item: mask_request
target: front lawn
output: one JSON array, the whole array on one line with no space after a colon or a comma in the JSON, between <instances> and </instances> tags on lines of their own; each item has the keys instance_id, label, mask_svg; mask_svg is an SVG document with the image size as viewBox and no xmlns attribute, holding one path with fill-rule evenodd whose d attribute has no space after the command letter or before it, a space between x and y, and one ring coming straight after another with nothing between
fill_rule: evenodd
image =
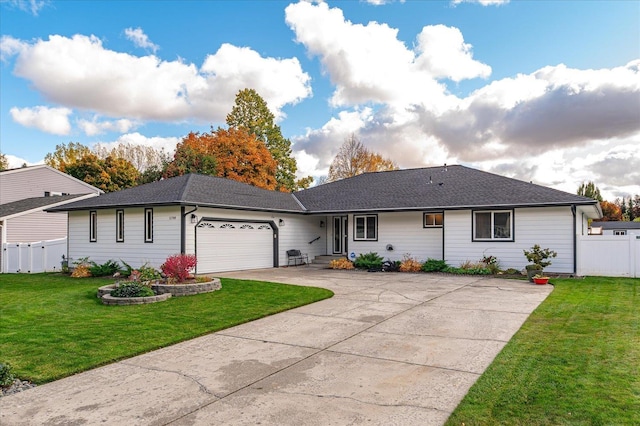
<instances>
[{"instance_id":1,"label":"front lawn","mask_svg":"<svg viewBox=\"0 0 640 426\"><path fill-rule=\"evenodd\" d=\"M266 282L222 279L222 290L194 296L172 298L164 302L144 305L120 306L104 306L96 296L97 288L113 281L97 278L74 279L60 274L0 274L0 361L11 364L15 376L38 383L43 383L149 351L330 297L334 294L325 289L278 284Z\"/></svg>"},{"instance_id":2,"label":"front lawn","mask_svg":"<svg viewBox=\"0 0 640 426\"><path fill-rule=\"evenodd\" d=\"M448 420L446 425L640 425L640 279L590 277L582 280L566 279L551 279L556 288L531 316L476 383Z\"/></svg>"}]
</instances>

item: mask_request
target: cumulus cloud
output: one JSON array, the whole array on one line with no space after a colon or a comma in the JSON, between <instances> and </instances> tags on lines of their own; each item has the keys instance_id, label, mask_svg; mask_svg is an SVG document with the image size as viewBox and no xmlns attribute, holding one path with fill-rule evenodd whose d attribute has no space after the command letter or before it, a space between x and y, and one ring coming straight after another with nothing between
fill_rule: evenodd
<instances>
[{"instance_id":1,"label":"cumulus cloud","mask_svg":"<svg viewBox=\"0 0 640 426\"><path fill-rule=\"evenodd\" d=\"M135 29L131 28L127 28L125 31L125 36L134 43L137 47L152 51L154 54L159 48L159 46L153 43L143 31L140 27Z\"/></svg>"},{"instance_id":2,"label":"cumulus cloud","mask_svg":"<svg viewBox=\"0 0 640 426\"><path fill-rule=\"evenodd\" d=\"M130 133L119 136L116 140L98 142L97 144L109 150L121 144L145 146L149 146L159 150L163 150L169 154L173 154L177 145L182 139L182 137L162 137L160 136L148 137L137 132Z\"/></svg>"},{"instance_id":3,"label":"cumulus cloud","mask_svg":"<svg viewBox=\"0 0 640 426\"><path fill-rule=\"evenodd\" d=\"M0 0L0 3L5 3L11 6L32 14L36 17L42 9L46 6L50 4L50 0Z\"/></svg>"},{"instance_id":4,"label":"cumulus cloud","mask_svg":"<svg viewBox=\"0 0 640 426\"><path fill-rule=\"evenodd\" d=\"M38 40L28 44L18 52L14 72L18 76L29 80L34 88L50 101L67 107L81 109L110 117L127 117L131 120L181 121L194 119L203 122L222 122L233 105L236 92L249 86L262 95L276 116L281 116L282 107L310 96L309 75L303 72L297 58L285 59L263 58L253 50L225 44L215 54L208 56L200 70L196 65L177 60L165 62L154 56L136 56L107 49L96 36L75 35L70 38L53 34L48 40Z\"/></svg>"},{"instance_id":5,"label":"cumulus cloud","mask_svg":"<svg viewBox=\"0 0 640 426\"><path fill-rule=\"evenodd\" d=\"M10 169L23 167L23 165L30 166L36 165L45 163L44 162L44 160L34 163L27 161L26 159L9 154L4 155L6 156L8 162L8 166Z\"/></svg>"},{"instance_id":6,"label":"cumulus cloud","mask_svg":"<svg viewBox=\"0 0 640 426\"><path fill-rule=\"evenodd\" d=\"M491 73L491 67L474 60L471 53L472 45L464 43L463 33L457 28L440 25L424 27L422 31L418 36L416 50L418 55L416 62L419 68L423 69L436 78L448 78L456 82L466 79L480 77L487 78Z\"/></svg>"},{"instance_id":7,"label":"cumulus cloud","mask_svg":"<svg viewBox=\"0 0 640 426\"><path fill-rule=\"evenodd\" d=\"M0 60L5 62L11 58L19 53L28 46L26 43L7 35L3 35L0 39Z\"/></svg>"},{"instance_id":8,"label":"cumulus cloud","mask_svg":"<svg viewBox=\"0 0 640 426\"><path fill-rule=\"evenodd\" d=\"M352 23L346 19L339 8L331 8L325 3L314 4L305 2L288 5L285 10L286 22L296 34L296 40L305 46L309 53L319 57L323 67L336 88L331 99L333 106L350 106L369 102L385 104L400 104L427 103L433 108L451 105L452 97L446 93L446 88L438 79L450 79L457 81L466 78L485 77L491 72L489 67L472 59L471 46L465 43L459 30L442 26L425 27L417 42L416 49L409 49L398 37L398 30L383 23L371 22L365 25ZM462 71L458 69L461 63L466 69Z\"/></svg>"},{"instance_id":9,"label":"cumulus cloud","mask_svg":"<svg viewBox=\"0 0 640 426\"><path fill-rule=\"evenodd\" d=\"M36 128L44 132L57 135L68 135L71 129L71 125L69 121L69 116L73 110L66 108L51 108L43 106L37 106L32 108L20 108L14 107L10 109L10 113L14 121L26 127Z\"/></svg>"},{"instance_id":10,"label":"cumulus cloud","mask_svg":"<svg viewBox=\"0 0 640 426\"><path fill-rule=\"evenodd\" d=\"M86 135L91 136L102 134L106 132L111 132L126 133L138 126L140 124L129 119L109 120L102 121L95 115L91 120L79 119L77 125Z\"/></svg>"}]
</instances>

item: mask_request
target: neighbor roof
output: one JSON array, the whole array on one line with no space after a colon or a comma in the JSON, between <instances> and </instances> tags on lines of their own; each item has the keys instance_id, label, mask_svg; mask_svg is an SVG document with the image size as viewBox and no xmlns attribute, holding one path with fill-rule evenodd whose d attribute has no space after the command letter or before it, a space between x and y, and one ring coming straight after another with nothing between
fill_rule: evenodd
<instances>
[{"instance_id":1,"label":"neighbor roof","mask_svg":"<svg viewBox=\"0 0 640 426\"><path fill-rule=\"evenodd\" d=\"M69 195L51 196L29 198L0 205L0 219L37 209L43 209L48 206L86 196L88 194L73 194Z\"/></svg>"},{"instance_id":2,"label":"neighbor roof","mask_svg":"<svg viewBox=\"0 0 640 426\"><path fill-rule=\"evenodd\" d=\"M444 209L478 207L523 206L586 204L597 204L595 200L534 184L458 165L368 173L294 193L294 194L309 211L322 212L427 209Z\"/></svg>"},{"instance_id":3,"label":"neighbor roof","mask_svg":"<svg viewBox=\"0 0 640 426\"><path fill-rule=\"evenodd\" d=\"M54 208L48 211L54 211L158 205L188 205L268 211L307 213L338 213L342 212L444 209L479 207L541 206L546 205L597 205L596 200L462 166L449 166L368 173L293 193L270 191L227 179L195 174L172 178L116 192Z\"/></svg>"},{"instance_id":4,"label":"neighbor roof","mask_svg":"<svg viewBox=\"0 0 640 426\"><path fill-rule=\"evenodd\" d=\"M591 221L591 227L602 227L603 230L619 230L636 229L640 229L640 222L622 221Z\"/></svg>"},{"instance_id":5,"label":"neighbor roof","mask_svg":"<svg viewBox=\"0 0 640 426\"><path fill-rule=\"evenodd\" d=\"M303 209L289 193L271 191L228 179L196 174L189 174L167 179L115 192L105 194L101 196L54 208L48 211L62 211L125 207L164 205L196 205L204 207L234 208L267 211L302 212Z\"/></svg>"}]
</instances>

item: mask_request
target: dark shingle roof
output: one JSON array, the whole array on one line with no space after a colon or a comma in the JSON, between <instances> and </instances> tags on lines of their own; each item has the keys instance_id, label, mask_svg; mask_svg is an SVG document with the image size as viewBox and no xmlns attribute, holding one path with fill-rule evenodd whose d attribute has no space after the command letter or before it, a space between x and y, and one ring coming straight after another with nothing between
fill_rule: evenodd
<instances>
[{"instance_id":1,"label":"dark shingle roof","mask_svg":"<svg viewBox=\"0 0 640 426\"><path fill-rule=\"evenodd\" d=\"M38 197L29 198L0 205L0 218L28 211L39 208L43 209L48 206L62 202L72 200L87 194L72 194L69 195Z\"/></svg>"},{"instance_id":2,"label":"dark shingle roof","mask_svg":"<svg viewBox=\"0 0 640 426\"><path fill-rule=\"evenodd\" d=\"M640 229L640 222L620 221L591 221L591 227L601 227L607 230L621 230L636 229Z\"/></svg>"},{"instance_id":3,"label":"dark shingle roof","mask_svg":"<svg viewBox=\"0 0 640 426\"><path fill-rule=\"evenodd\" d=\"M235 208L269 211L280 211L303 212L302 208L290 194L266 190L232 180L204 175L194 174L186 175L172 178L102 195L56 208L50 211L79 210L106 208L159 205L195 205L212 207Z\"/></svg>"},{"instance_id":4,"label":"dark shingle roof","mask_svg":"<svg viewBox=\"0 0 640 426\"><path fill-rule=\"evenodd\" d=\"M555 204L559 205L576 204L595 204L595 200L538 185L458 165L445 167L436 167L369 173L312 188L294 194L309 211L321 212L427 209L474 207L529 206Z\"/></svg>"},{"instance_id":5,"label":"dark shingle roof","mask_svg":"<svg viewBox=\"0 0 640 426\"><path fill-rule=\"evenodd\" d=\"M292 194L266 190L227 179L195 174L180 176L80 201L51 209L55 211L158 205L189 205L269 211L308 213L341 212L482 207L596 204L592 199L521 181L461 166L427 168L368 173L301 191Z\"/></svg>"}]
</instances>

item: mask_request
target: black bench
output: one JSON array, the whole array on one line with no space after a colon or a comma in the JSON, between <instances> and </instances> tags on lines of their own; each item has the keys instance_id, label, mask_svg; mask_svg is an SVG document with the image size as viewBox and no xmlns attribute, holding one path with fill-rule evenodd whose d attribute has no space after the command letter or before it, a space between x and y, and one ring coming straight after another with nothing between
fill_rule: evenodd
<instances>
[{"instance_id":1,"label":"black bench","mask_svg":"<svg viewBox=\"0 0 640 426\"><path fill-rule=\"evenodd\" d=\"M308 254L300 252L302 251L293 249L291 250L287 250L287 265L290 266L293 261L294 266L306 264L308 265L309 261L308 258Z\"/></svg>"}]
</instances>

